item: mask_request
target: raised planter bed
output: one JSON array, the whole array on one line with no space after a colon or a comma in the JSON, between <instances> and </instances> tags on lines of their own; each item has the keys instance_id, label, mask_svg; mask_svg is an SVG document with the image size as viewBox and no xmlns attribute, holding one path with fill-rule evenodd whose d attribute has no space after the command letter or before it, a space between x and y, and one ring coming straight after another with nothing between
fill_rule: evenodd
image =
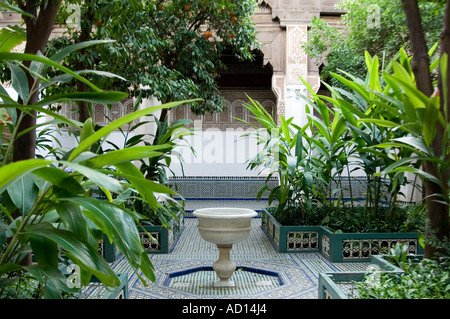
<instances>
[{"instance_id":1,"label":"raised planter bed","mask_svg":"<svg viewBox=\"0 0 450 319\"><path fill-rule=\"evenodd\" d=\"M370 260L372 256L384 253L388 249L401 242L408 243L408 253L413 254L423 254L423 249L419 244L419 237L418 233L333 233L328 228L321 226L284 226L277 222L275 218L267 211L263 210L261 213L262 221L262 228L272 243L277 252L284 253L317 252L322 252L331 262L360 261L365 261Z\"/></svg>"},{"instance_id":2,"label":"raised planter bed","mask_svg":"<svg viewBox=\"0 0 450 319\"><path fill-rule=\"evenodd\" d=\"M140 231L141 241L147 253L156 254L168 254L174 246L184 228L184 215L180 213L176 216L179 218L172 220L168 228L161 226L144 226L145 230L156 240L152 240L145 231ZM115 245L110 243L107 237L105 235L103 240L99 246L99 253L104 257L107 262L114 262L120 255L120 253Z\"/></svg>"},{"instance_id":3,"label":"raised planter bed","mask_svg":"<svg viewBox=\"0 0 450 319\"><path fill-rule=\"evenodd\" d=\"M369 272L374 276L382 271L385 271L398 276L404 273L404 271L386 260L384 255L374 255L371 259L371 263L368 267L367 272L328 273L319 273L318 294L318 299L353 299L357 298L355 291L355 283L360 282L366 279ZM421 259L423 255L416 255L408 258L416 258Z\"/></svg>"}]
</instances>

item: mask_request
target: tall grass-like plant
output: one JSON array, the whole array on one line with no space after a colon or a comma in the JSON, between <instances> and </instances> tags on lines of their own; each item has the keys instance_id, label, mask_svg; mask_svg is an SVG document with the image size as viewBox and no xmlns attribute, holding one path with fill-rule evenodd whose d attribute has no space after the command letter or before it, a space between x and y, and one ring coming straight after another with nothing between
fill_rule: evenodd
<instances>
[{"instance_id":1,"label":"tall grass-like plant","mask_svg":"<svg viewBox=\"0 0 450 319\"><path fill-rule=\"evenodd\" d=\"M259 128L245 121L240 120L254 127L256 131L243 135L246 137L250 136L256 138L259 145L262 145L262 149L254 158L249 161L248 169L267 168L269 172L266 182L275 174L279 179L279 185L271 190L267 184L259 191L258 198L260 198L265 191L270 190L269 200L269 204L276 200L277 204L275 216L280 218L284 215L286 210L298 208L304 212L307 208L312 206L312 193L313 179L309 164L310 158L308 141L304 139L305 131L308 127L301 128L293 123L293 118L286 119L281 116L281 124L278 126L273 118L261 105L260 103L249 98L250 102L244 105L251 113L253 118L261 124L263 128Z\"/></svg>"},{"instance_id":2,"label":"tall grass-like plant","mask_svg":"<svg viewBox=\"0 0 450 319\"><path fill-rule=\"evenodd\" d=\"M0 295L9 286L26 277L32 277L41 287L39 298L59 298L65 293L74 292L60 267L61 259L75 264L80 268L79 278L82 285L87 285L93 275L107 286L115 286L120 284L118 277L98 252L98 245L104 234L116 245L145 284L147 279L154 280L153 266L140 240L137 226L144 217L116 202L112 199L131 189L137 191L150 207L159 207L154 193L175 193L165 186L145 178L138 168L133 165L133 161L159 155L154 146L136 146L100 154L91 152L92 144L103 143L111 132L130 122L163 108L169 108L181 103L172 103L137 111L123 117L96 131L90 119L83 123L70 120L47 109L53 103L67 101L85 101L95 103L111 103L124 99L126 94L118 92L104 92L78 74L66 68L59 63L69 52L95 43L82 43L67 48L51 58L38 55L0 52L0 60L8 62L13 76L12 87L18 92L21 103L16 102L2 86L0 90L1 107L7 110L11 118L11 139L15 139L24 133L17 130L22 115L16 116L16 109L23 115L33 109L50 117L54 120L81 129L80 144L59 159L38 158L14 162L7 162L12 149L8 147L5 152L4 161L0 169L0 192L2 196L0 238ZM72 93L48 96L31 105L26 103L33 90L40 91L51 85L60 85L72 77L85 83L94 91L90 93ZM29 89L22 61L31 61L29 71L38 82ZM89 196L91 188L100 188L108 200L101 200ZM44 78L44 70L50 67L61 71L61 75L51 78ZM28 262L27 258L31 253L35 263ZM65 172L68 167L73 173Z\"/></svg>"},{"instance_id":3,"label":"tall grass-like plant","mask_svg":"<svg viewBox=\"0 0 450 319\"><path fill-rule=\"evenodd\" d=\"M405 175L406 171L400 172L390 172L386 174L379 174L386 168L396 163L403 158L411 156L412 150L407 148L402 148L395 151L389 148L376 148L375 146L397 138L404 138L407 132L397 129L409 111L404 109L396 114L392 112L398 109L398 85L389 80L389 72L398 69L397 65L409 66L410 60L404 50L400 51L396 58L380 71L381 66L377 56L372 57L366 52L366 57L367 74L365 79L361 79L344 72L344 76L332 73L334 77L342 83L343 88L332 87L326 84L331 93L331 97L316 94L304 80L309 89L311 98L305 98L308 106L317 110L321 117L321 120L312 115L314 125L318 128L313 137L317 140L329 140L330 130L337 127L341 129L339 137L335 140L334 144L328 143L330 150L342 148L346 158L355 158L353 171L361 170L367 178L365 207L367 212L371 212L372 217L377 218L382 207L387 205L390 210L391 218L395 220L398 198L403 195L400 187L409 183ZM332 165L340 180L346 177L341 173L346 171L348 180L351 186L349 163L342 163L348 167L340 171L334 163L331 156L325 158L325 165ZM323 124L328 121L332 124L328 128ZM335 125L341 119L342 128ZM328 108L324 102L328 102L332 106ZM332 114L334 118L331 122L329 119Z\"/></svg>"}]
</instances>

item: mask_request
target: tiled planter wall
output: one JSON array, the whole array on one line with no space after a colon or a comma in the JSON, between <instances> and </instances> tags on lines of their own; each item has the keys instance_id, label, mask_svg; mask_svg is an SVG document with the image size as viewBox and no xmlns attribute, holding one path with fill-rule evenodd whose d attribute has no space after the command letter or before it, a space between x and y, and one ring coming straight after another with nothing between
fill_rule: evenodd
<instances>
[{"instance_id":1,"label":"tiled planter wall","mask_svg":"<svg viewBox=\"0 0 450 319\"><path fill-rule=\"evenodd\" d=\"M153 241L144 231L140 230L141 241L147 253L160 254L168 254L178 239L184 227L184 215L180 213L177 215L179 220L173 219L170 224L170 228L166 228L162 226L144 226L147 232L151 234L156 241ZM115 245L110 243L105 234L103 242L99 246L99 253L104 257L107 262L112 262L116 260L120 253Z\"/></svg>"},{"instance_id":2,"label":"tiled planter wall","mask_svg":"<svg viewBox=\"0 0 450 319\"><path fill-rule=\"evenodd\" d=\"M350 273L319 273L318 294L318 299L352 299L356 298L355 290L355 283L363 281L366 277L368 273L364 272L354 272ZM371 273L376 274L373 270L380 271L386 271L394 276L398 276L402 274L403 270L388 262L383 255L374 255L371 259ZM414 258L421 259L423 255L416 255L409 258ZM372 266L379 267L377 268L373 268Z\"/></svg>"},{"instance_id":3,"label":"tiled planter wall","mask_svg":"<svg viewBox=\"0 0 450 319\"><path fill-rule=\"evenodd\" d=\"M174 177L170 178L169 183L184 199L221 199L225 200L230 199L256 199L258 193L265 184L266 182L266 177L253 177L231 176L222 177L218 176L188 176L184 177ZM278 185L278 178L271 178L268 183L272 188ZM267 191L261 198L267 198L269 194Z\"/></svg>"},{"instance_id":4,"label":"tiled planter wall","mask_svg":"<svg viewBox=\"0 0 450 319\"><path fill-rule=\"evenodd\" d=\"M323 253L331 262L360 261L365 261L370 260L372 256L383 253L385 249L392 247L399 242L406 242L409 246L408 253L415 254L423 254L423 249L418 243L418 233L334 233L325 227L319 226L286 226L280 225L272 215L265 210L261 212L262 222L262 228L270 240L275 249L281 253L296 253L308 251L312 252L317 251Z\"/></svg>"}]
</instances>

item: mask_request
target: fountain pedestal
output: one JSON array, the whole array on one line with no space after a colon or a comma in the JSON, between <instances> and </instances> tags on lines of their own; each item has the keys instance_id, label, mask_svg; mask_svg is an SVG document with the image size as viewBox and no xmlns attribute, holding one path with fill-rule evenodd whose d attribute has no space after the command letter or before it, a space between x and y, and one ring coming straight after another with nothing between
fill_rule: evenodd
<instances>
[{"instance_id":1,"label":"fountain pedestal","mask_svg":"<svg viewBox=\"0 0 450 319\"><path fill-rule=\"evenodd\" d=\"M214 287L234 287L235 283L230 279L236 268L236 264L230 259L230 252L233 244L243 241L248 237L251 229L251 219L258 215L254 210L239 208L206 208L195 210L192 214L198 218L198 225L197 227L202 238L207 241L216 244L219 251L219 259L213 264L213 268L220 280L214 283Z\"/></svg>"},{"instance_id":2,"label":"fountain pedestal","mask_svg":"<svg viewBox=\"0 0 450 319\"><path fill-rule=\"evenodd\" d=\"M229 280L233 274L236 268L236 263L231 260L230 255L230 250L232 249L232 245L219 245L218 243L217 247L219 251L219 257L217 261L213 264L213 268L217 275L220 279L220 281L214 283L214 287L234 287L235 285L234 281Z\"/></svg>"}]
</instances>

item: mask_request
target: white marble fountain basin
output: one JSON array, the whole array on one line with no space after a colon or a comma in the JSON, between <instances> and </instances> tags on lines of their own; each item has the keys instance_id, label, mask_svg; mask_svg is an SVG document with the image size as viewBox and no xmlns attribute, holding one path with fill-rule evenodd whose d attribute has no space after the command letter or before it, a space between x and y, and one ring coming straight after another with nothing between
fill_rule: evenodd
<instances>
[{"instance_id":1,"label":"white marble fountain basin","mask_svg":"<svg viewBox=\"0 0 450 319\"><path fill-rule=\"evenodd\" d=\"M249 235L251 227L251 221L253 217L257 216L257 213L253 210L241 208L225 208L206 208L198 209L193 212L193 215L197 217L199 222L197 227L202 238L207 241L216 244L222 245L238 243L245 240Z\"/></svg>"},{"instance_id":2,"label":"white marble fountain basin","mask_svg":"<svg viewBox=\"0 0 450 319\"><path fill-rule=\"evenodd\" d=\"M197 217L199 223L197 227L202 238L206 241L216 244L219 251L219 259L213 264L213 268L220 280L212 285L219 288L224 287L235 287L235 283L230 279L236 268L236 264L230 259L230 252L233 244L244 241L249 236L252 225L250 220L258 214L253 210L242 208L230 208L209 208L197 209L192 214Z\"/></svg>"}]
</instances>

